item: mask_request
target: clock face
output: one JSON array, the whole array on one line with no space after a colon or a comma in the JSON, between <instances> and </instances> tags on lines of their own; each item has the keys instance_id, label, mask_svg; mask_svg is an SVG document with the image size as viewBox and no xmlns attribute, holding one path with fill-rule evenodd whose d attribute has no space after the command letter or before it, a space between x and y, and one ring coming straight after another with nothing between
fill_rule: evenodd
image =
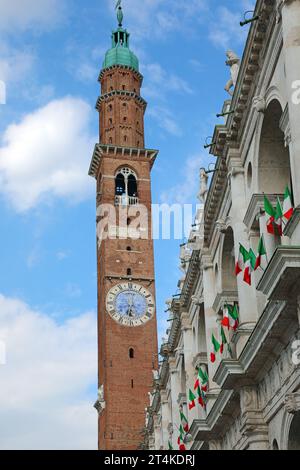
<instances>
[{"instance_id":1,"label":"clock face","mask_svg":"<svg viewBox=\"0 0 300 470\"><path fill-rule=\"evenodd\" d=\"M106 303L107 312L115 321L124 326L133 327L141 326L153 318L155 309L153 296L146 288L141 285L128 282L114 286L108 293Z\"/></svg>"}]
</instances>

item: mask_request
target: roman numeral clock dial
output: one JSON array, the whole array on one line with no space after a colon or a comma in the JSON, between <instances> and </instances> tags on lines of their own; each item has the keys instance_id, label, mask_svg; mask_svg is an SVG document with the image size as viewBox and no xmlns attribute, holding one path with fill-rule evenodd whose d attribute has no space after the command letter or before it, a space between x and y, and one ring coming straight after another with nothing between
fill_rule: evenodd
<instances>
[{"instance_id":1,"label":"roman numeral clock dial","mask_svg":"<svg viewBox=\"0 0 300 470\"><path fill-rule=\"evenodd\" d=\"M138 327L146 323L154 317L155 307L153 295L143 286L138 284L128 282L116 285L108 292L106 302L106 309L111 318L122 326L131 327Z\"/></svg>"}]
</instances>

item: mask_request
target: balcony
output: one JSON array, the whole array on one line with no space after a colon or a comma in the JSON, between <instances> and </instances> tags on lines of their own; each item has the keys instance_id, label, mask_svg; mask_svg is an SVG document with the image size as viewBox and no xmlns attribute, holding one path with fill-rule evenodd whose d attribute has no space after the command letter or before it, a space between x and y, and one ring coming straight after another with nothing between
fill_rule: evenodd
<instances>
[{"instance_id":1,"label":"balcony","mask_svg":"<svg viewBox=\"0 0 300 470\"><path fill-rule=\"evenodd\" d=\"M131 206L135 206L139 204L139 199L138 197L134 197L123 195L119 195L121 196L116 195L115 198L115 206L124 206L122 207Z\"/></svg>"},{"instance_id":2,"label":"balcony","mask_svg":"<svg viewBox=\"0 0 300 470\"><path fill-rule=\"evenodd\" d=\"M275 252L263 276L258 285L257 289L267 296L269 300L282 301L291 300L299 295L300 281L300 246L279 246Z\"/></svg>"}]
</instances>

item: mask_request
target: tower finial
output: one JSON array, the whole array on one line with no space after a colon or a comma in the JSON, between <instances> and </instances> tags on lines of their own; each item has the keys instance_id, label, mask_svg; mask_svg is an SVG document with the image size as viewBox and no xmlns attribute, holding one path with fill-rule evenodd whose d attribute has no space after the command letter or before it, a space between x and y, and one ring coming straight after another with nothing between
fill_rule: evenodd
<instances>
[{"instance_id":1,"label":"tower finial","mask_svg":"<svg viewBox=\"0 0 300 470\"><path fill-rule=\"evenodd\" d=\"M115 9L117 10L117 14L118 26L121 27L122 27L123 19L123 13L121 4L121 0L118 0L116 4L116 5Z\"/></svg>"}]
</instances>

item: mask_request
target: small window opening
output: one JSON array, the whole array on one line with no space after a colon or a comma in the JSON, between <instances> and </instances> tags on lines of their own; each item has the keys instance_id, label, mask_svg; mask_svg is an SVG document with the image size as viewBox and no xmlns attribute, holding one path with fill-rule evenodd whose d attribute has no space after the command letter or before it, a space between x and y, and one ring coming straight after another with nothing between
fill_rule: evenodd
<instances>
[{"instance_id":1,"label":"small window opening","mask_svg":"<svg viewBox=\"0 0 300 470\"><path fill-rule=\"evenodd\" d=\"M129 353L129 357L130 359L134 359L134 349L132 348L130 348Z\"/></svg>"},{"instance_id":2,"label":"small window opening","mask_svg":"<svg viewBox=\"0 0 300 470\"><path fill-rule=\"evenodd\" d=\"M132 275L132 271L129 267L127 270L127 276L131 276Z\"/></svg>"},{"instance_id":3,"label":"small window opening","mask_svg":"<svg viewBox=\"0 0 300 470\"><path fill-rule=\"evenodd\" d=\"M132 378L131 383L131 387L133 390L134 386L134 383Z\"/></svg>"}]
</instances>

